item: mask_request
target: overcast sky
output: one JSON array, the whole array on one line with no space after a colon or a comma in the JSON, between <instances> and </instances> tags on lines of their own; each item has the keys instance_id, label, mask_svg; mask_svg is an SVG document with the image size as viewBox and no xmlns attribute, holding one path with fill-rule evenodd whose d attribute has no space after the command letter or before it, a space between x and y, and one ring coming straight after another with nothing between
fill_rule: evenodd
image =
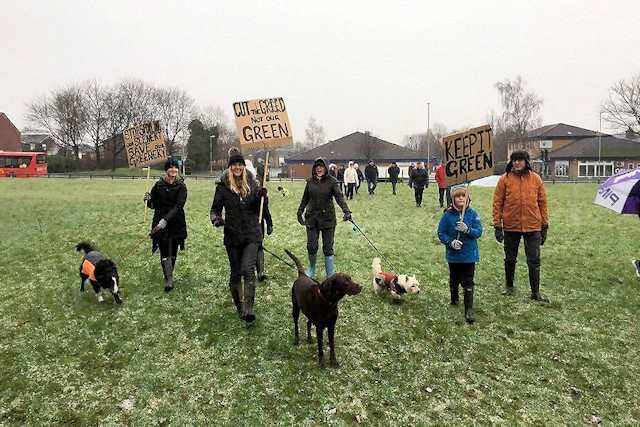
<instances>
[{"instance_id":1,"label":"overcast sky","mask_svg":"<svg viewBox=\"0 0 640 427\"><path fill-rule=\"evenodd\" d=\"M639 0L422 1L398 0L343 1L135 0L60 0L54 1L0 0L0 108L20 130L26 126L24 105L70 84L94 79L109 86L124 78L137 78L155 86L180 88L190 94L199 106L218 105L227 113L230 125L234 125L232 102L261 98L284 97L295 140L303 140L310 116L325 129L327 138L333 140L356 131L367 131L389 142L400 143L405 135L427 131L427 125L441 124L452 130L485 124L489 113L502 111L495 83L522 76L528 90L545 100L540 114L544 124L564 123L598 131L599 108L614 83L640 73Z\"/></svg>"}]
</instances>

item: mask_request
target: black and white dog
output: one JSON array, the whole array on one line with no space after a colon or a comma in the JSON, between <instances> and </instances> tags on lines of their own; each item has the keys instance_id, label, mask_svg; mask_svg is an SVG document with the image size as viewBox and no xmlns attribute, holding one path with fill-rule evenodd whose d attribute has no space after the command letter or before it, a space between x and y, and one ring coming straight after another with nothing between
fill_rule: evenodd
<instances>
[{"instance_id":1,"label":"black and white dog","mask_svg":"<svg viewBox=\"0 0 640 427\"><path fill-rule=\"evenodd\" d=\"M87 278L89 279L95 293L99 302L103 302L104 300L101 294L101 289L108 289L113 295L115 300L118 304L122 303L119 293L119 277L116 265L113 261L107 259L88 242L82 241L76 245L76 251L84 250L85 254L79 269L81 282L80 292L84 292L84 285Z\"/></svg>"}]
</instances>

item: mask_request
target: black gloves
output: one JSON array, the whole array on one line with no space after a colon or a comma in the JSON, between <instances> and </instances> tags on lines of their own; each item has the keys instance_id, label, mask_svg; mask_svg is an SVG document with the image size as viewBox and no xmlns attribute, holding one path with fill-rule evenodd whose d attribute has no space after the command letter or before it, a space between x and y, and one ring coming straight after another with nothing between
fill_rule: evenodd
<instances>
[{"instance_id":1,"label":"black gloves","mask_svg":"<svg viewBox=\"0 0 640 427\"><path fill-rule=\"evenodd\" d=\"M540 245L543 246L547 238L548 225L543 225L541 231L541 238Z\"/></svg>"},{"instance_id":2,"label":"black gloves","mask_svg":"<svg viewBox=\"0 0 640 427\"><path fill-rule=\"evenodd\" d=\"M349 212L345 213L344 212L343 221L350 221L352 218L351 213Z\"/></svg>"},{"instance_id":3,"label":"black gloves","mask_svg":"<svg viewBox=\"0 0 640 427\"><path fill-rule=\"evenodd\" d=\"M503 229L499 227L495 227L495 239L499 242L497 243L502 243L504 239L504 234Z\"/></svg>"},{"instance_id":4,"label":"black gloves","mask_svg":"<svg viewBox=\"0 0 640 427\"><path fill-rule=\"evenodd\" d=\"M301 213L300 212L297 216L298 221L300 225L305 226L306 226L304 219Z\"/></svg>"},{"instance_id":5,"label":"black gloves","mask_svg":"<svg viewBox=\"0 0 640 427\"><path fill-rule=\"evenodd\" d=\"M216 227L220 227L225 225L225 219L220 216L216 216L212 221L213 226Z\"/></svg>"},{"instance_id":6,"label":"black gloves","mask_svg":"<svg viewBox=\"0 0 640 427\"><path fill-rule=\"evenodd\" d=\"M267 188L263 187L262 187L258 190L257 195L260 198L266 197L267 195Z\"/></svg>"},{"instance_id":7,"label":"black gloves","mask_svg":"<svg viewBox=\"0 0 640 427\"><path fill-rule=\"evenodd\" d=\"M273 226L267 226L267 227L266 231L267 235L271 235L273 231Z\"/></svg>"}]
</instances>

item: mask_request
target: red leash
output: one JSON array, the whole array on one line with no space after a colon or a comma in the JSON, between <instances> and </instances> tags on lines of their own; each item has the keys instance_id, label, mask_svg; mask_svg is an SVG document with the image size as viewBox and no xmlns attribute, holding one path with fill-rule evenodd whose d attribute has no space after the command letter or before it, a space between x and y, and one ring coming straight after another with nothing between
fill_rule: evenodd
<instances>
[{"instance_id":1,"label":"red leash","mask_svg":"<svg viewBox=\"0 0 640 427\"><path fill-rule=\"evenodd\" d=\"M132 248L116 262L116 265L120 263L122 261L128 256L136 249L148 238L154 234L157 230L158 228L156 225L148 235L144 236L142 240L141 240Z\"/></svg>"}]
</instances>

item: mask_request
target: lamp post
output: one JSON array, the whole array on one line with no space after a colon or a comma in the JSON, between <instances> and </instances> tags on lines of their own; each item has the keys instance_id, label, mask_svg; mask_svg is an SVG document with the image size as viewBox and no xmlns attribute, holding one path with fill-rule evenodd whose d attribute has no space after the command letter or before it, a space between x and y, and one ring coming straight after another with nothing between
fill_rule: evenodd
<instances>
[{"instance_id":1,"label":"lamp post","mask_svg":"<svg viewBox=\"0 0 640 427\"><path fill-rule=\"evenodd\" d=\"M429 140L430 134L430 102L427 103L428 109L428 122L427 143L427 157L428 171L429 175L431 173L430 158L430 138Z\"/></svg>"},{"instance_id":2,"label":"lamp post","mask_svg":"<svg viewBox=\"0 0 640 427\"><path fill-rule=\"evenodd\" d=\"M600 112L599 117L599 121L598 142L598 178L602 175L604 175L602 170L601 163L601 118L602 112Z\"/></svg>"},{"instance_id":3,"label":"lamp post","mask_svg":"<svg viewBox=\"0 0 640 427\"><path fill-rule=\"evenodd\" d=\"M216 135L210 135L210 171L210 175L213 175L212 170L212 164L213 166L212 157L212 141L215 136Z\"/></svg>"}]
</instances>

